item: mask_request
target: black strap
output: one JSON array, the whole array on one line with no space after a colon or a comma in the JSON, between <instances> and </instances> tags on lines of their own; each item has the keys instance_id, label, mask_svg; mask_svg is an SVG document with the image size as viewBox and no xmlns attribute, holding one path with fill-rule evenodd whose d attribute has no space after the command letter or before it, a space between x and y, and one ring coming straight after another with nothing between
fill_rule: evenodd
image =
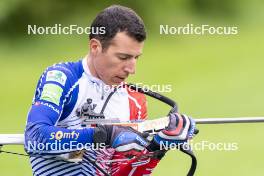
<instances>
[{"instance_id":1,"label":"black strap","mask_svg":"<svg viewBox=\"0 0 264 176\"><path fill-rule=\"evenodd\" d=\"M106 107L109 101L112 96L117 90L119 87L115 87L113 91L109 94L105 102L104 103L104 104L101 110L100 114L103 114Z\"/></svg>"},{"instance_id":2,"label":"black strap","mask_svg":"<svg viewBox=\"0 0 264 176\"><path fill-rule=\"evenodd\" d=\"M192 163L187 175L188 176L193 176L196 170L197 165L197 161L196 157L193 152L190 145L187 143L182 144L184 145L180 145L179 150L186 154L190 156L192 160Z\"/></svg>"},{"instance_id":3,"label":"black strap","mask_svg":"<svg viewBox=\"0 0 264 176\"><path fill-rule=\"evenodd\" d=\"M178 107L176 103L171 99L160 94L156 92L152 92L151 90L146 89L142 89L142 88L137 86L133 84L128 84L129 88L130 88L139 92L147 95L154 98L159 100L171 106L172 108L169 114L172 113L178 112ZM191 167L188 172L187 176L193 176L195 172L197 164L197 160L191 148L188 143L184 143L184 144L179 146L179 150L188 155L191 157L192 161ZM200 131L197 129L196 128L194 134L196 134Z\"/></svg>"}]
</instances>

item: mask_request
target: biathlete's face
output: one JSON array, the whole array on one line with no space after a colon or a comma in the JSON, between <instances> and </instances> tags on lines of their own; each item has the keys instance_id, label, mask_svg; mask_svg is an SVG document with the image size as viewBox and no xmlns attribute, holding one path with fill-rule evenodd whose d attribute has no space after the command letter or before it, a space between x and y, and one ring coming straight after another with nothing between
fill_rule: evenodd
<instances>
[{"instance_id":1,"label":"biathlete's face","mask_svg":"<svg viewBox=\"0 0 264 176\"><path fill-rule=\"evenodd\" d=\"M94 74L108 85L117 85L125 81L128 76L135 73L136 68L136 64L138 57L142 54L142 50L145 42L139 42L129 36L124 32L120 32L112 39L108 48L102 51L102 47L99 41L93 38L90 42L90 52L92 57L91 62Z\"/></svg>"}]
</instances>

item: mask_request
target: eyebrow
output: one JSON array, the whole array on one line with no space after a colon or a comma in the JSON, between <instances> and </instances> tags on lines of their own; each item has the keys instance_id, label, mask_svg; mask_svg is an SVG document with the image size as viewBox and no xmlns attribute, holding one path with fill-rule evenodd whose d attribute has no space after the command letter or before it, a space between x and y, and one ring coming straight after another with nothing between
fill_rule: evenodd
<instances>
[{"instance_id":1,"label":"eyebrow","mask_svg":"<svg viewBox=\"0 0 264 176\"><path fill-rule=\"evenodd\" d=\"M129 54L123 53L116 53L116 55L120 55L130 58L134 56ZM143 54L140 54L134 57L138 57Z\"/></svg>"}]
</instances>

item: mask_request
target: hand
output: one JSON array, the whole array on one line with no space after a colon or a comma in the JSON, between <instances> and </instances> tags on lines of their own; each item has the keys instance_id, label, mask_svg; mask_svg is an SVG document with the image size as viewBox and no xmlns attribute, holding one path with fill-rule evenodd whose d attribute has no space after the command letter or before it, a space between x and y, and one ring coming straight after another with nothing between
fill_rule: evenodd
<instances>
[{"instance_id":1,"label":"hand","mask_svg":"<svg viewBox=\"0 0 264 176\"><path fill-rule=\"evenodd\" d=\"M190 117L176 113L173 113L169 115L169 119L170 119L168 126L163 130L159 132L159 133L155 135L153 140L156 144L156 146L158 144L160 149L160 147L162 143L166 145L166 144L170 145L171 144L176 144L176 145L185 143L186 142L194 136L195 130L195 124L194 120ZM157 146L155 147L153 147L153 142L150 146L150 149L151 147L153 151L153 148L157 149Z\"/></svg>"},{"instance_id":2,"label":"hand","mask_svg":"<svg viewBox=\"0 0 264 176\"><path fill-rule=\"evenodd\" d=\"M104 143L108 146L110 146L116 150L117 152L121 152L126 154L124 155L134 155L134 156L138 154L145 149L148 144L148 143L145 139L146 135L139 132L130 127L113 125L99 125L99 126L95 128L94 137L94 143Z\"/></svg>"}]
</instances>

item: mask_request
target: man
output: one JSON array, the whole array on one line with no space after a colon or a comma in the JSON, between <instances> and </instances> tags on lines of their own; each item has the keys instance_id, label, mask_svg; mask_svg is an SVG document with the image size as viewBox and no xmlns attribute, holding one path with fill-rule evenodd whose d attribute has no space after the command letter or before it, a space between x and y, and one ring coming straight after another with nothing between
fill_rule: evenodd
<instances>
[{"instance_id":1,"label":"man","mask_svg":"<svg viewBox=\"0 0 264 176\"><path fill-rule=\"evenodd\" d=\"M194 125L192 119L184 115L176 114L170 114L170 122L167 128L157 134L151 142L147 141L144 135L128 127L108 125L99 125L95 128L93 124L84 126L83 119L85 117L91 120L101 119L110 120L117 119L122 122L145 120L147 116L146 100L143 94L132 91L123 83L130 74L134 74L137 60L141 54L146 36L144 24L140 17L131 9L121 6L110 6L99 13L92 23L91 28L105 27L105 34L90 34L90 52L86 57L77 62L62 63L51 66L43 73L38 82L32 106L29 112L25 133L25 149L31 155L30 160L32 166L33 174L37 176L45 175L104 175L91 160L96 161L99 166L112 175L130 175L137 176L150 174L167 151L160 151L159 145L161 142L178 143L186 142L193 135ZM81 150L82 161L78 163L64 161L70 159ZM33 144L42 144L46 147L32 148ZM104 144L105 148L94 148L90 146ZM153 157L142 157L151 153ZM103 162L112 160L117 162ZM56 145L56 149L51 148Z\"/></svg>"}]
</instances>

